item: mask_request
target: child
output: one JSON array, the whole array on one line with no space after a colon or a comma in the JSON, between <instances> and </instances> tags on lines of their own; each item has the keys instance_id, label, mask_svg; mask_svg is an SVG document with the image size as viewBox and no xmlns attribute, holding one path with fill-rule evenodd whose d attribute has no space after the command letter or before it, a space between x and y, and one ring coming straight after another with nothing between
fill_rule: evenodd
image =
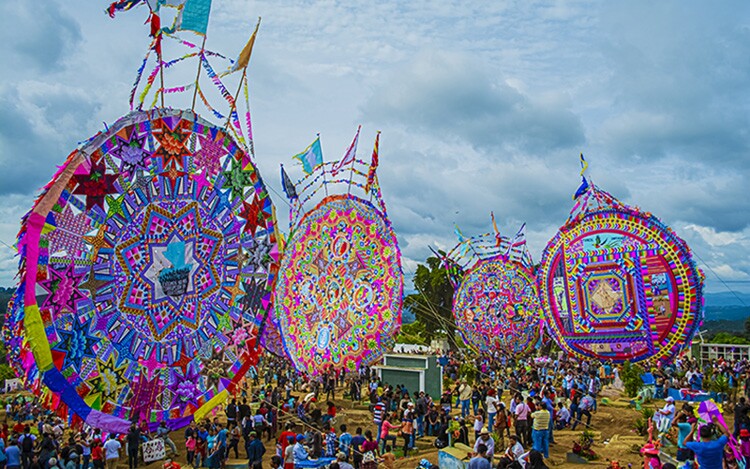
<instances>
[{"instance_id":1,"label":"child","mask_svg":"<svg viewBox=\"0 0 750 469\"><path fill-rule=\"evenodd\" d=\"M644 469L662 469L661 461L660 461L658 449L652 444L645 444L641 451L644 459L644 463L643 465Z\"/></svg>"},{"instance_id":2,"label":"child","mask_svg":"<svg viewBox=\"0 0 750 469\"><path fill-rule=\"evenodd\" d=\"M198 468L203 466L205 463L207 452L206 442L200 435L196 437L196 441L194 457L194 467Z\"/></svg>"},{"instance_id":3,"label":"child","mask_svg":"<svg viewBox=\"0 0 750 469\"><path fill-rule=\"evenodd\" d=\"M395 465L395 459L396 459L395 455L392 451L391 445L385 445L385 452L382 456L382 462L386 469L394 469Z\"/></svg>"},{"instance_id":4,"label":"child","mask_svg":"<svg viewBox=\"0 0 750 469\"><path fill-rule=\"evenodd\" d=\"M187 458L187 462L189 466L193 466L193 464L195 453L196 445L196 441L195 437L191 434L187 439L185 444L186 446Z\"/></svg>"},{"instance_id":5,"label":"child","mask_svg":"<svg viewBox=\"0 0 750 469\"><path fill-rule=\"evenodd\" d=\"M750 458L750 430L746 429L741 429L739 434L740 444L740 451L743 457L747 460Z\"/></svg>"}]
</instances>

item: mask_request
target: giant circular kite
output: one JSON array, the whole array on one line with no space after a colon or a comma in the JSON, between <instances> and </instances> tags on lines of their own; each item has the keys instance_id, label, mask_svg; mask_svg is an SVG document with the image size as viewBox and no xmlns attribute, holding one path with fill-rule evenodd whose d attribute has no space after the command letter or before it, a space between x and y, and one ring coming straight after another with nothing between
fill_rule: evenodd
<instances>
[{"instance_id":1,"label":"giant circular kite","mask_svg":"<svg viewBox=\"0 0 750 469\"><path fill-rule=\"evenodd\" d=\"M453 302L453 312L456 325L465 342L484 353L522 354L531 350L537 343L540 336L541 315L532 260L526 245L524 223L512 240L500 234L492 214L494 233L486 233L467 238L456 228L460 242L447 254L436 253L442 260L454 289Z\"/></svg>"},{"instance_id":2,"label":"giant circular kite","mask_svg":"<svg viewBox=\"0 0 750 469\"><path fill-rule=\"evenodd\" d=\"M17 358L28 381L41 381L52 393L46 396L54 406L61 403L90 425L114 431L126 431L129 421L169 421L173 427L201 417L232 390L250 366L256 350L255 330L267 311L278 259L270 198L247 152L223 129L204 120L191 111L158 109L132 112L70 154L23 221L18 243L21 256L21 284L9 316L8 331L19 338Z\"/></svg>"},{"instance_id":3,"label":"giant circular kite","mask_svg":"<svg viewBox=\"0 0 750 469\"><path fill-rule=\"evenodd\" d=\"M534 275L532 269L511 261L506 257L501 255L485 260L480 260L466 272L454 295L453 311L457 327L465 341L484 352L499 350L514 354L526 353L535 346L540 332L540 311Z\"/></svg>"},{"instance_id":4,"label":"giant circular kite","mask_svg":"<svg viewBox=\"0 0 750 469\"><path fill-rule=\"evenodd\" d=\"M315 374L329 368L355 371L360 364L373 362L394 339L400 328L403 284L399 250L395 235L387 218L369 202L353 196L335 195L326 198L302 218L286 246L276 287L275 306L285 346L296 368L309 374Z\"/></svg>"},{"instance_id":5,"label":"giant circular kite","mask_svg":"<svg viewBox=\"0 0 750 469\"><path fill-rule=\"evenodd\" d=\"M703 273L696 267L687 244L652 214L624 205L609 194L592 185L580 198L568 221L548 244L543 254L538 282L547 326L562 348L577 355L616 361L654 359L668 359L690 343L702 320Z\"/></svg>"}]
</instances>

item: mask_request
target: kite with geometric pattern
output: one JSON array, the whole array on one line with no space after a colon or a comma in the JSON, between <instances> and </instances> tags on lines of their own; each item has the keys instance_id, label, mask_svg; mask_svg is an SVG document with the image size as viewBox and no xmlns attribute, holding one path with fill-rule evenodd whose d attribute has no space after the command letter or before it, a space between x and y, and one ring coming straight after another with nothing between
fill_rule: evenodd
<instances>
[{"instance_id":1,"label":"kite with geometric pattern","mask_svg":"<svg viewBox=\"0 0 750 469\"><path fill-rule=\"evenodd\" d=\"M21 255L20 284L5 325L12 357L27 385L61 413L69 412L93 426L120 432L126 431L130 421L167 422L175 428L205 414L235 388L257 356L257 329L267 316L279 260L271 201L248 152L224 129L201 119L192 111L157 109L131 112L72 152L24 219L18 242Z\"/></svg>"},{"instance_id":2,"label":"kite with geometric pattern","mask_svg":"<svg viewBox=\"0 0 750 469\"><path fill-rule=\"evenodd\" d=\"M650 213L625 205L608 193L585 180L569 218L543 251L538 282L546 326L563 350L581 356L617 361L649 360L662 363L669 360L690 344L703 319L703 273L695 264L687 244L671 229Z\"/></svg>"}]
</instances>

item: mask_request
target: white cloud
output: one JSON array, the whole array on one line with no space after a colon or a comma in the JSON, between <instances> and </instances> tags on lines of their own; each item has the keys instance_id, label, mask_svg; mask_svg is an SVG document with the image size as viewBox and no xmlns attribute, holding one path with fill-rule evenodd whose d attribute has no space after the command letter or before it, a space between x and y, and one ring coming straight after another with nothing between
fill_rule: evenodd
<instances>
[{"instance_id":1,"label":"white cloud","mask_svg":"<svg viewBox=\"0 0 750 469\"><path fill-rule=\"evenodd\" d=\"M694 252L719 274L739 278L750 273L746 242L728 242L750 238L750 200L746 196L750 170L750 91L749 33L750 2L732 1L716 5L680 1L603 3L586 0L546 5L531 2L387 1L366 3L315 1L228 0L214 3L207 47L234 56L240 51L259 15L264 18L249 71L258 165L266 183L280 193L277 165L308 145L320 131L327 160L340 157L358 123L364 123L360 155L367 155L376 130L382 130L380 181L404 253L407 272L430 253L426 246L452 247L454 221L472 235L490 230L489 211L495 211L502 230L512 231L525 220L534 259L567 216L578 181L577 153L583 150L591 164L589 171L596 183L624 201L655 213L687 240ZM143 8L124 13L112 20L96 5L84 0L55 0L44 4L7 2L0 7L0 49L10 71L0 78L0 193L4 196L0 240L13 244L19 216L31 206L36 191L78 143L127 112L128 92L149 41ZM0 246L0 284L11 284L15 266L11 251ZM168 83L179 84L193 80L193 66L168 73ZM164 49L170 57L183 52L170 43ZM283 198L273 197L281 215L287 211ZM721 285L708 271L708 285ZM168 103L182 106L189 98Z\"/></svg>"}]
</instances>

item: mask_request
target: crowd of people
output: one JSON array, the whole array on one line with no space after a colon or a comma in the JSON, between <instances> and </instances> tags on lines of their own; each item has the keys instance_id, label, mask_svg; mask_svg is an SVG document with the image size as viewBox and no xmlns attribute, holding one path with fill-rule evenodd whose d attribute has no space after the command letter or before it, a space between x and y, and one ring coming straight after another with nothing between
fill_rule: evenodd
<instances>
[{"instance_id":1,"label":"crowd of people","mask_svg":"<svg viewBox=\"0 0 750 469\"><path fill-rule=\"evenodd\" d=\"M438 397L400 384L382 382L374 371L366 367L353 374L329 370L313 378L299 375L287 360L266 356L257 367L252 367L245 386L223 407L223 414L180 430L184 437L184 448L178 448L165 424L154 429L145 423L134 423L126 435L109 435L80 424L70 426L42 407L36 399L17 395L6 403L6 424L0 428L0 469L64 469L113 468L127 460L129 469L141 466L140 447L151 439L162 439L168 457L175 458L184 451L188 467L223 468L229 458L246 459L251 467L260 468L270 452L272 467L296 468L315 461L324 461L333 469L371 469L381 465L392 469L398 457L407 458L425 436L437 447L465 445L471 453L470 468L544 468L557 430L591 428L603 386L622 386L617 365L559 357L516 358L498 354L478 356L467 368L468 357L459 352L448 352L438 358L447 379L443 394ZM654 371L656 398L666 398L664 406L657 410L653 420L656 437L654 448L644 447L644 466L659 467L658 446L668 442L666 436L673 427L677 435L677 459L687 467L695 461L702 467L711 467L709 460L719 447L723 458L727 443L737 438L738 457L750 456L750 406L740 397L734 407L734 434L719 435L718 426L698 425L689 405L678 410L669 389L686 387L701 392L705 376L722 376L742 393L750 384L748 362L716 360L700 366L695 361L679 359ZM355 405L368 405L372 418L371 424L345 425L335 402L345 398ZM179 469L179 464L170 459L168 469Z\"/></svg>"}]
</instances>

